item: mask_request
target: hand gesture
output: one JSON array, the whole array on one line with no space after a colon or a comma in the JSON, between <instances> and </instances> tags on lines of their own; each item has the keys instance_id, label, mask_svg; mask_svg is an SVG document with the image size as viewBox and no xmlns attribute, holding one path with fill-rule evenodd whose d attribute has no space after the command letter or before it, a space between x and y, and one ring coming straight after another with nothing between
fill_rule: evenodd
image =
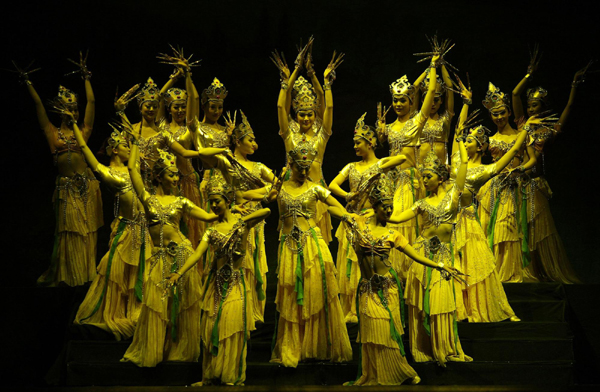
<instances>
[{"instance_id":1,"label":"hand gesture","mask_svg":"<svg viewBox=\"0 0 600 392\"><path fill-rule=\"evenodd\" d=\"M325 83L331 85L336 78L336 70L343 61L344 53L340 53L338 56L336 51L334 50L332 58L325 71L324 70L324 75Z\"/></svg>"},{"instance_id":2,"label":"hand gesture","mask_svg":"<svg viewBox=\"0 0 600 392\"><path fill-rule=\"evenodd\" d=\"M171 45L169 45L173 52L173 55L163 54L165 53L158 53L157 58L162 61L159 63L172 65L181 70L185 72L189 72L192 68L200 65L201 60L191 61L193 54L186 58L183 51L183 48L176 48Z\"/></svg>"},{"instance_id":3,"label":"hand gesture","mask_svg":"<svg viewBox=\"0 0 600 392\"><path fill-rule=\"evenodd\" d=\"M391 106L386 109L387 108L381 104L383 103L379 102L378 101L377 108L377 129L384 129L386 125L386 116L392 106Z\"/></svg>"},{"instance_id":4,"label":"hand gesture","mask_svg":"<svg viewBox=\"0 0 600 392\"><path fill-rule=\"evenodd\" d=\"M287 82L289 79L291 74L283 53L284 52L278 53L275 49L272 53L270 59L275 65L278 69L280 73L280 78L282 82Z\"/></svg>"},{"instance_id":5,"label":"hand gesture","mask_svg":"<svg viewBox=\"0 0 600 392\"><path fill-rule=\"evenodd\" d=\"M80 50L79 55L79 62L77 62L69 58L67 60L77 66L79 69L66 74L65 76L66 76L77 73L81 73L82 80L83 79L89 79L92 75L91 71L87 68L87 60L89 52L89 48L86 52L85 58Z\"/></svg>"},{"instance_id":6,"label":"hand gesture","mask_svg":"<svg viewBox=\"0 0 600 392\"><path fill-rule=\"evenodd\" d=\"M585 82L585 78L587 75L589 67L595 62L594 60L590 60L586 66L575 73L572 85L574 87L578 86L581 83ZM592 72L596 72L598 71L594 71Z\"/></svg>"},{"instance_id":7,"label":"hand gesture","mask_svg":"<svg viewBox=\"0 0 600 392\"><path fill-rule=\"evenodd\" d=\"M56 101L58 102L53 102L52 107L52 112L57 113L66 117L72 122L74 121L74 115L72 111L70 110L69 106L65 105L61 102Z\"/></svg>"},{"instance_id":8,"label":"hand gesture","mask_svg":"<svg viewBox=\"0 0 600 392\"><path fill-rule=\"evenodd\" d=\"M245 203L243 204L236 204L232 207L231 212L233 213L237 213L243 216L248 214L249 212L249 210Z\"/></svg>"},{"instance_id":9,"label":"hand gesture","mask_svg":"<svg viewBox=\"0 0 600 392\"><path fill-rule=\"evenodd\" d=\"M307 72L307 76L311 77L315 74L314 67L312 56L312 54L313 38L311 37L307 46L308 46L307 53L306 51L305 65Z\"/></svg>"},{"instance_id":10,"label":"hand gesture","mask_svg":"<svg viewBox=\"0 0 600 392\"><path fill-rule=\"evenodd\" d=\"M542 56L543 55L539 53L539 44L535 43L533 51L530 50L530 61L527 70L528 75L532 75L537 71Z\"/></svg>"},{"instance_id":11,"label":"hand gesture","mask_svg":"<svg viewBox=\"0 0 600 392\"><path fill-rule=\"evenodd\" d=\"M20 68L16 63L14 60L11 60L16 70L5 70L10 72L19 74L20 82L23 83L30 85L31 83L29 80L29 74L30 74L37 71L41 69L39 67L32 70L30 70L31 66L33 65L34 61L32 61L29 65L24 68Z\"/></svg>"},{"instance_id":12,"label":"hand gesture","mask_svg":"<svg viewBox=\"0 0 600 392\"><path fill-rule=\"evenodd\" d=\"M124 111L128 104L130 102L138 97L141 93L135 94L135 93L139 88L141 84L136 84L125 93L121 97L117 98L118 90L115 96L114 106L116 111L120 112Z\"/></svg>"},{"instance_id":13,"label":"hand gesture","mask_svg":"<svg viewBox=\"0 0 600 392\"><path fill-rule=\"evenodd\" d=\"M235 128L236 124L237 111L238 110L234 111L234 116L232 120L229 110L224 117L226 127L226 131L227 135L231 136Z\"/></svg>"},{"instance_id":14,"label":"hand gesture","mask_svg":"<svg viewBox=\"0 0 600 392\"><path fill-rule=\"evenodd\" d=\"M470 82L470 80L468 72L467 73L468 89L457 74L455 72L454 74L457 80L457 84L455 81L454 83L459 89L459 91L458 91L462 98L464 103L467 104L471 104L472 102L472 90Z\"/></svg>"}]
</instances>

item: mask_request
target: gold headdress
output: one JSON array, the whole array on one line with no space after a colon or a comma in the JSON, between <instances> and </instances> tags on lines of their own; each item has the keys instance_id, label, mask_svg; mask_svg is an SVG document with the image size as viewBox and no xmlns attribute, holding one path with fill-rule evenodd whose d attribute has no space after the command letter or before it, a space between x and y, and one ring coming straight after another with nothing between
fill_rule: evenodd
<instances>
[{"instance_id":1,"label":"gold headdress","mask_svg":"<svg viewBox=\"0 0 600 392\"><path fill-rule=\"evenodd\" d=\"M187 103L187 97L188 99L187 93L186 91L178 88L172 88L167 91L167 92L164 98L167 108L171 108L170 107L174 102L178 101L182 101Z\"/></svg>"},{"instance_id":2,"label":"gold headdress","mask_svg":"<svg viewBox=\"0 0 600 392\"><path fill-rule=\"evenodd\" d=\"M157 86L154 82L152 78L148 78L146 84L141 88L140 92L137 97L138 106L142 106L143 103L150 101L159 101L160 91Z\"/></svg>"},{"instance_id":3,"label":"gold headdress","mask_svg":"<svg viewBox=\"0 0 600 392\"><path fill-rule=\"evenodd\" d=\"M317 152L312 145L312 144L307 141L301 141L297 146L288 153L290 159L299 166L310 167L313 161L317 156Z\"/></svg>"},{"instance_id":4,"label":"gold headdress","mask_svg":"<svg viewBox=\"0 0 600 392\"><path fill-rule=\"evenodd\" d=\"M510 107L510 103L509 98L507 95L500 91L500 89L495 86L490 82L487 93L485 98L482 102L485 107L490 111L497 108L506 107L508 110Z\"/></svg>"},{"instance_id":5,"label":"gold headdress","mask_svg":"<svg viewBox=\"0 0 600 392\"><path fill-rule=\"evenodd\" d=\"M543 105L547 108L550 104L550 103L547 90L543 89L544 88L537 86L539 87L528 89L526 93L527 97L527 101L532 101L536 100L542 102Z\"/></svg>"},{"instance_id":6,"label":"gold headdress","mask_svg":"<svg viewBox=\"0 0 600 392\"><path fill-rule=\"evenodd\" d=\"M318 105L316 95L314 92L312 84L305 79L301 75L294 84L293 89L294 93L293 104L293 108L295 112L306 110L311 110L316 111Z\"/></svg>"},{"instance_id":7,"label":"gold headdress","mask_svg":"<svg viewBox=\"0 0 600 392\"><path fill-rule=\"evenodd\" d=\"M219 102L223 102L228 94L228 92L223 84L215 77L211 85L202 91L201 105L205 105L209 101Z\"/></svg>"},{"instance_id":8,"label":"gold headdress","mask_svg":"<svg viewBox=\"0 0 600 392\"><path fill-rule=\"evenodd\" d=\"M389 86L392 96L401 96L403 95L409 98L412 103L414 96L415 92L415 88L413 84L409 82L407 77L408 76L404 75Z\"/></svg>"},{"instance_id":9,"label":"gold headdress","mask_svg":"<svg viewBox=\"0 0 600 392\"><path fill-rule=\"evenodd\" d=\"M476 140L477 144L481 147L487 146L489 142L489 138L488 136L491 132L487 127L480 125L469 129L467 137L472 137Z\"/></svg>"},{"instance_id":10,"label":"gold headdress","mask_svg":"<svg viewBox=\"0 0 600 392\"><path fill-rule=\"evenodd\" d=\"M425 159L421 168L421 172L431 171L438 175L442 180L442 181L446 181L449 177L449 173L448 166L437 158L437 156L433 150L430 150Z\"/></svg>"},{"instance_id":11,"label":"gold headdress","mask_svg":"<svg viewBox=\"0 0 600 392\"><path fill-rule=\"evenodd\" d=\"M166 169L173 172L179 172L176 163L176 159L174 155L164 150L158 149L159 157L155 163L153 169L154 174L155 178L159 178Z\"/></svg>"},{"instance_id":12,"label":"gold headdress","mask_svg":"<svg viewBox=\"0 0 600 392\"><path fill-rule=\"evenodd\" d=\"M359 119L356 124L354 132L354 139L358 138L362 138L366 140L371 146L371 147L375 148L377 144L377 138L373 129L364 123L364 119L367 113L364 113Z\"/></svg>"},{"instance_id":13,"label":"gold headdress","mask_svg":"<svg viewBox=\"0 0 600 392\"><path fill-rule=\"evenodd\" d=\"M115 130L111 134L107 141L106 150L106 154L111 157L117 145L121 144L128 145L128 143L126 139L124 134Z\"/></svg>"},{"instance_id":14,"label":"gold headdress","mask_svg":"<svg viewBox=\"0 0 600 392\"><path fill-rule=\"evenodd\" d=\"M436 76L436 85L434 94L437 98L445 94L446 90L446 86L443 80L438 76ZM425 93L428 91L429 87L430 79L428 74L423 81L421 83L420 87L421 91Z\"/></svg>"},{"instance_id":15,"label":"gold headdress","mask_svg":"<svg viewBox=\"0 0 600 392\"><path fill-rule=\"evenodd\" d=\"M250 125L244 113L240 110L240 111L242 118L242 122L235 127L232 136L235 142L240 141L247 135L249 134L253 134L253 130Z\"/></svg>"},{"instance_id":16,"label":"gold headdress","mask_svg":"<svg viewBox=\"0 0 600 392\"><path fill-rule=\"evenodd\" d=\"M234 201L233 199L234 193L233 189L225 180L222 176L217 175L211 177L208 183L207 188L207 193L209 197L212 195L219 195L226 199L230 203Z\"/></svg>"},{"instance_id":17,"label":"gold headdress","mask_svg":"<svg viewBox=\"0 0 600 392\"><path fill-rule=\"evenodd\" d=\"M58 94L56 98L60 103L60 104L69 106L72 105L76 105L77 103L77 95L72 91L68 89L61 85L60 84Z\"/></svg>"},{"instance_id":18,"label":"gold headdress","mask_svg":"<svg viewBox=\"0 0 600 392\"><path fill-rule=\"evenodd\" d=\"M385 201L389 201L393 200L394 196L394 190L391 182L385 174L381 173L377 181L373 185L370 190L368 195L371 205L374 206Z\"/></svg>"}]
</instances>

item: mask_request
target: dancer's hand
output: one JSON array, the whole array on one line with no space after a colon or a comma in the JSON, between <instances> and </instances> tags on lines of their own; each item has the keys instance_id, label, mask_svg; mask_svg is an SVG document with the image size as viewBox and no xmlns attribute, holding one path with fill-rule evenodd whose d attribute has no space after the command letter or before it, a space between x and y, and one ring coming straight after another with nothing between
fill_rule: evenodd
<instances>
[{"instance_id":1,"label":"dancer's hand","mask_svg":"<svg viewBox=\"0 0 600 392\"><path fill-rule=\"evenodd\" d=\"M139 88L141 84L136 84L126 92L118 98L115 95L114 107L117 112L121 112L125 110L127 106L130 102L138 97L142 93L135 94Z\"/></svg>"}]
</instances>

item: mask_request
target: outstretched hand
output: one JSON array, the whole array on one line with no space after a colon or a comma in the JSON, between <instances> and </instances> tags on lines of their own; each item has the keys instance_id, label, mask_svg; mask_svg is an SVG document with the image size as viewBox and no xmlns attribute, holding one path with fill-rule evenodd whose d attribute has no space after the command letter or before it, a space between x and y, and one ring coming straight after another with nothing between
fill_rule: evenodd
<instances>
[{"instance_id":1,"label":"outstretched hand","mask_svg":"<svg viewBox=\"0 0 600 392\"><path fill-rule=\"evenodd\" d=\"M136 84L126 92L117 99L118 89L115 96L114 107L118 112L122 112L132 100L136 99L142 93L135 94L139 88L141 84Z\"/></svg>"},{"instance_id":2,"label":"outstretched hand","mask_svg":"<svg viewBox=\"0 0 600 392\"><path fill-rule=\"evenodd\" d=\"M229 110L224 117L224 119L226 127L226 132L228 136L231 136L235 128L236 124L237 111L238 110L234 111L234 116L232 120Z\"/></svg>"},{"instance_id":3,"label":"outstretched hand","mask_svg":"<svg viewBox=\"0 0 600 392\"><path fill-rule=\"evenodd\" d=\"M385 128L386 124L386 116L392 106L387 107L383 106L381 102L378 102L377 107L377 129L381 129Z\"/></svg>"},{"instance_id":4,"label":"outstretched hand","mask_svg":"<svg viewBox=\"0 0 600 392\"><path fill-rule=\"evenodd\" d=\"M280 77L281 81L286 82L289 80L291 74L283 53L283 52L279 53L275 49L271 55L270 59L275 65L278 69L280 73Z\"/></svg>"},{"instance_id":5,"label":"outstretched hand","mask_svg":"<svg viewBox=\"0 0 600 392\"><path fill-rule=\"evenodd\" d=\"M341 52L338 56L336 51L334 51L332 58L325 71L324 72L324 78L327 84L332 84L336 77L336 70L343 61L345 54Z\"/></svg>"},{"instance_id":6,"label":"outstretched hand","mask_svg":"<svg viewBox=\"0 0 600 392\"><path fill-rule=\"evenodd\" d=\"M69 58L67 60L77 66L79 69L76 70L66 74L65 76L77 73L81 73L82 80L83 79L89 79L92 75L91 71L87 68L87 60L89 53L89 48L86 52L85 58L83 55L81 51L79 51L79 62L73 60Z\"/></svg>"},{"instance_id":7,"label":"outstretched hand","mask_svg":"<svg viewBox=\"0 0 600 392\"><path fill-rule=\"evenodd\" d=\"M530 61L527 69L527 73L531 75L533 75L537 70L542 57L542 55L539 51L539 45L537 42L534 46L533 51L530 50Z\"/></svg>"}]
</instances>

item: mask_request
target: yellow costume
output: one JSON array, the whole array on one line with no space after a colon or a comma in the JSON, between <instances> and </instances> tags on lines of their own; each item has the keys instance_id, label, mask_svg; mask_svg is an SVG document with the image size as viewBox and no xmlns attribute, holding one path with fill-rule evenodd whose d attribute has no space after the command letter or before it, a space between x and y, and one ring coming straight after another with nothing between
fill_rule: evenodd
<instances>
[{"instance_id":1,"label":"yellow costume","mask_svg":"<svg viewBox=\"0 0 600 392\"><path fill-rule=\"evenodd\" d=\"M74 323L93 325L114 334L116 340L127 339L133 335L141 307L143 282L145 265L151 254L144 251L147 244L149 249L152 243L147 230L142 206L134 192L128 172L98 164L97 172L101 179L115 194L115 211L116 217L112 224L112 230L108 252L102 259L98 268L99 273L92 283L84 300L78 310Z\"/></svg>"},{"instance_id":2,"label":"yellow costume","mask_svg":"<svg viewBox=\"0 0 600 392\"><path fill-rule=\"evenodd\" d=\"M210 244L215 255L215 261L224 260L224 264L220 267L214 264L209 276L203 295L202 308L204 312L201 323L201 330L203 346L203 384L211 382L211 380L218 379L220 383L237 385L243 384L245 380L247 345L251 331L255 329L252 300L249 295L254 290L245 279L243 269L235 270L233 266L236 258L243 257L247 254L246 247L241 243L246 224L240 219L227 234L223 234L212 228L207 229L202 240Z\"/></svg>"},{"instance_id":3,"label":"yellow costume","mask_svg":"<svg viewBox=\"0 0 600 392\"><path fill-rule=\"evenodd\" d=\"M498 322L516 316L509 304L501 282L495 269L496 262L478 218L473 200L467 205L462 205L457 217L454 246L455 260L460 270L466 275L465 280L468 285L453 283L461 289L456 295L462 295L462 301L457 301L457 312L459 321L468 318L468 322ZM496 174L496 164L482 165L467 169L465 188L465 193L469 193L471 198L474 198L481 186ZM460 156L457 152L453 157L453 175L455 175L460 163Z\"/></svg>"},{"instance_id":4,"label":"yellow costume","mask_svg":"<svg viewBox=\"0 0 600 392\"><path fill-rule=\"evenodd\" d=\"M352 352L338 295L339 291L336 276L336 271L331 255L318 227L313 227L303 230L295 224L289 233L280 233L280 242L278 256L278 278L277 293L275 301L279 315L274 348L272 353L271 362L279 363L287 367L296 367L299 361L311 358L339 362L352 360ZM292 217L296 223L298 218L303 218L307 221L314 219L317 213L317 203L325 201L331 193L319 185L309 182L309 189L300 195L294 196L286 192L286 183L284 183L278 197L280 220Z\"/></svg>"},{"instance_id":5,"label":"yellow costume","mask_svg":"<svg viewBox=\"0 0 600 392\"><path fill-rule=\"evenodd\" d=\"M37 284L44 286L56 286L62 282L69 286L77 286L93 280L96 276L96 255L97 231L103 224L102 203L99 183L87 165L74 136L66 137L61 130L49 123L44 131L55 158L55 164L59 169L59 173L73 173L67 176L59 175L56 180L56 188L53 196L53 200L56 219L55 240L49 269L38 279ZM82 132L86 141L91 134L91 128L84 126Z\"/></svg>"},{"instance_id":6,"label":"yellow costume","mask_svg":"<svg viewBox=\"0 0 600 392\"><path fill-rule=\"evenodd\" d=\"M137 366L152 367L162 361L197 361L200 353L200 345L201 281L197 269L192 269L172 288L167 288L167 278L170 273L178 270L193 252L191 244L179 230L179 225L183 213L195 208L194 204L181 196L164 206L156 197L144 192L141 200L145 206L149 227L160 225L161 233L163 225L169 225L178 232L179 242L172 241L161 247L154 247L152 256L148 263L144 286L142 307L132 343L126 351L123 360L134 362Z\"/></svg>"},{"instance_id":7,"label":"yellow costume","mask_svg":"<svg viewBox=\"0 0 600 392\"><path fill-rule=\"evenodd\" d=\"M408 306L409 332L411 351L416 362L437 361L438 365L445 366L446 361L473 361L462 350L457 330L456 306L454 281L443 278L439 270L424 266L418 263L412 263L406 282L405 299ZM453 224L455 220L460 194L456 186L452 186L438 205L434 206L422 199L413 205L412 210L417 214L423 214L423 225L422 230L443 224ZM441 262L447 265L454 265L454 253L452 243L441 242L437 236L424 239L421 235L413 246L417 252L437 263Z\"/></svg>"},{"instance_id":8,"label":"yellow costume","mask_svg":"<svg viewBox=\"0 0 600 392\"><path fill-rule=\"evenodd\" d=\"M373 274L369 279L363 277L360 283L358 304L359 316L359 334L357 340L361 345L359 372L357 379L344 385L398 385L409 379L418 380L418 375L406 360L402 337L404 333L404 309L402 288L400 280L394 270L390 269L386 275ZM362 263L371 263L371 270L376 270L375 259L381 260L386 264L391 248L402 249L408 245L407 240L397 231L389 230L385 236L374 239L365 224L365 219L361 217L356 226L356 233L353 237L355 250ZM376 254L372 253L372 248L376 248Z\"/></svg>"},{"instance_id":9,"label":"yellow costume","mask_svg":"<svg viewBox=\"0 0 600 392\"><path fill-rule=\"evenodd\" d=\"M425 196L425 192L421 180L421 174L413 167L408 168L391 170L388 175L394 183L395 193L393 218L397 217L404 211L408 209L418 200ZM428 118L418 112L405 123L400 130L394 129L393 125L387 125L383 133L390 146L390 157L403 153L404 148L410 148L415 161L417 161L417 150L421 132ZM412 262L405 254L392 248L390 255L392 265L402 280L405 281ZM419 231L419 217L396 225L387 226L398 231L412 244L416 239Z\"/></svg>"},{"instance_id":10,"label":"yellow costume","mask_svg":"<svg viewBox=\"0 0 600 392\"><path fill-rule=\"evenodd\" d=\"M425 158L429 151L433 150L440 161L447 163L448 155L447 148L447 144L450 132L450 127L453 114L451 114L447 111L445 111L437 116L439 117L431 123L428 120L425 124L421 134L419 153L421 163Z\"/></svg>"}]
</instances>

